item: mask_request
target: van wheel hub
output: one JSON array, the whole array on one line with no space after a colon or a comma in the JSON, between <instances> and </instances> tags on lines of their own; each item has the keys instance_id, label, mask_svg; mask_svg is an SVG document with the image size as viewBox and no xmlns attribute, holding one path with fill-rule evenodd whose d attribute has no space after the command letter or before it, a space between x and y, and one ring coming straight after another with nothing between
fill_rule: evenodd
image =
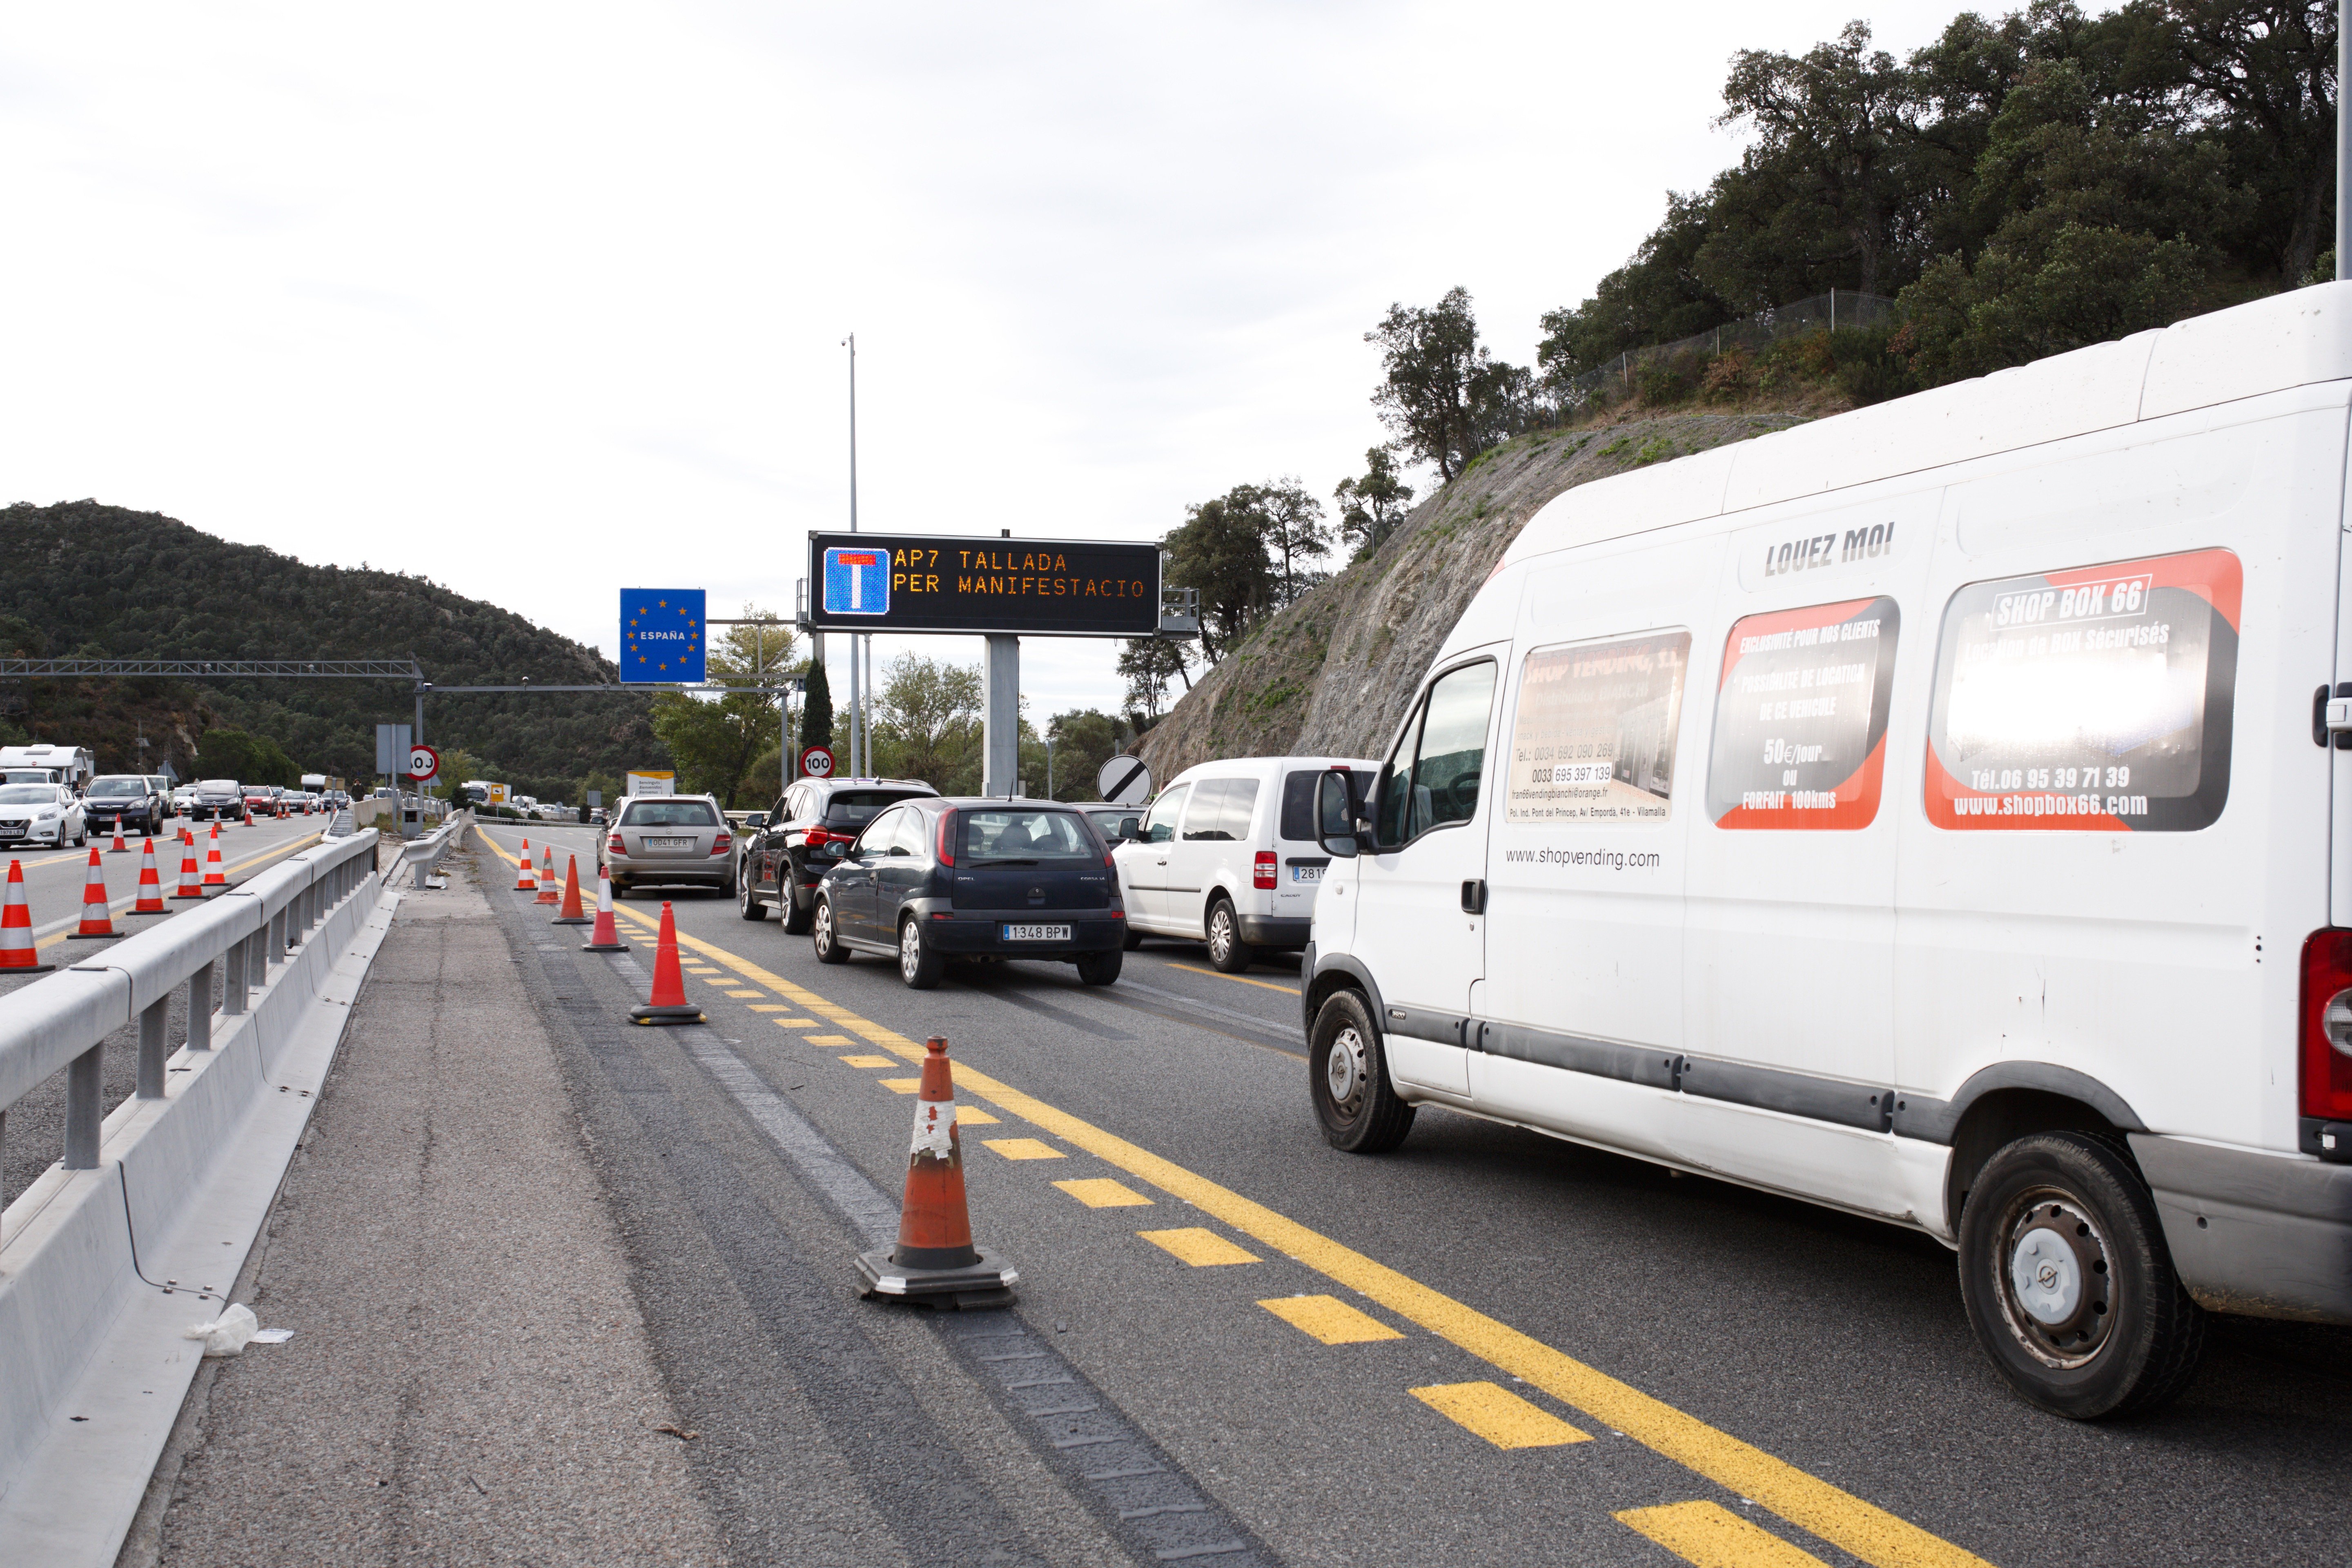
<instances>
[{"instance_id":1,"label":"van wheel hub","mask_svg":"<svg viewBox=\"0 0 2352 1568\"><path fill-rule=\"evenodd\" d=\"M1333 1040L1326 1060L1326 1086L1334 1105L1343 1110L1352 1110L1367 1078L1363 1043L1356 1029L1349 1027L1341 1030Z\"/></svg>"},{"instance_id":2,"label":"van wheel hub","mask_svg":"<svg viewBox=\"0 0 2352 1568\"><path fill-rule=\"evenodd\" d=\"M2045 1189L2014 1209L2007 1230L2008 1254L2003 1306L2017 1336L2036 1358L2061 1368L2084 1365L2102 1349L2110 1322L2111 1272L2105 1242L2088 1212L2063 1194Z\"/></svg>"}]
</instances>

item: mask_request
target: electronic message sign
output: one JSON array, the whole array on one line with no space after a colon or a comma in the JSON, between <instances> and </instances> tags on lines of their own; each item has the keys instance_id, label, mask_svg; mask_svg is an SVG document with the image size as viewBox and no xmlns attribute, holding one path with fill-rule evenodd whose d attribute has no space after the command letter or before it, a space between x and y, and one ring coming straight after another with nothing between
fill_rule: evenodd
<instances>
[{"instance_id":1,"label":"electronic message sign","mask_svg":"<svg viewBox=\"0 0 2352 1568\"><path fill-rule=\"evenodd\" d=\"M1160 622L1160 560L1157 544L1103 542L1039 541L931 534L814 533L810 535L811 625L818 630L1018 634L1024 636L1139 637L1155 633Z\"/></svg>"},{"instance_id":2,"label":"electronic message sign","mask_svg":"<svg viewBox=\"0 0 2352 1568\"><path fill-rule=\"evenodd\" d=\"M701 683L706 678L706 647L705 591L700 589L656 589L625 588L620 591L620 679L622 683Z\"/></svg>"}]
</instances>

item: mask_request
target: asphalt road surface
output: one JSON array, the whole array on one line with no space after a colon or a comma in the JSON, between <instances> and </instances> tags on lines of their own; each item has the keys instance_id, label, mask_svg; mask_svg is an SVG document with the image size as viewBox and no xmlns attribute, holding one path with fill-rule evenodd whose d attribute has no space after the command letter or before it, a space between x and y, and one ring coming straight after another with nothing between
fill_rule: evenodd
<instances>
[{"instance_id":1,"label":"asphalt road surface","mask_svg":"<svg viewBox=\"0 0 2352 1568\"><path fill-rule=\"evenodd\" d=\"M529 986L570 1032L565 1068L625 1237L670 1397L704 1433L694 1470L742 1560L769 1560L794 1496L866 1510L908 1562L1131 1560L1382 1564L2083 1564L2342 1563L2352 1477L2352 1337L2335 1330L2221 1320L2202 1376L2178 1405L2149 1418L2088 1426L2052 1418L2011 1397L1971 1341L1947 1250L1909 1233L1425 1107L1402 1150L1372 1159L1334 1152L1318 1136L1307 1097L1294 959L1224 977L1188 944L1150 942L1109 989L1085 988L1066 964L954 967L936 992L908 992L880 960L824 968L773 920L749 924L719 895L679 890L672 900L701 1027L630 1029L620 1016L651 968L658 892L621 903L625 958L589 956L523 894L499 911ZM919 1363L903 1343L913 1310L853 1300L851 1258L888 1227L902 1179L919 1043L934 1032L952 1042L976 1237L1022 1271L1017 1309L933 1317ZM995 1408L1025 1451L956 1450L883 1395L909 1383ZM836 1413L838 1464L812 1475L799 1447L763 1432L760 1384L782 1379ZM577 855L593 890L592 833L543 827L530 837ZM502 825L486 834L510 857L522 835Z\"/></svg>"}]
</instances>

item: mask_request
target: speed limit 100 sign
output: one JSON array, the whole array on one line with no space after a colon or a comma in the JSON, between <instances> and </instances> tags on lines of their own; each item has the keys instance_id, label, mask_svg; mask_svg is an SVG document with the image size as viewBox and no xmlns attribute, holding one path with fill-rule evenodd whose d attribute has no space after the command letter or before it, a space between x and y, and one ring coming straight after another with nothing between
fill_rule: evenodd
<instances>
[{"instance_id":1,"label":"speed limit 100 sign","mask_svg":"<svg viewBox=\"0 0 2352 1568\"><path fill-rule=\"evenodd\" d=\"M440 761L437 752L431 747L420 744L413 746L410 752L407 776L412 780L420 783L429 782L437 776Z\"/></svg>"},{"instance_id":2,"label":"speed limit 100 sign","mask_svg":"<svg viewBox=\"0 0 2352 1568\"><path fill-rule=\"evenodd\" d=\"M820 746L811 746L803 751L800 758L801 772L805 776L823 779L832 777L835 765L835 757L829 749Z\"/></svg>"}]
</instances>

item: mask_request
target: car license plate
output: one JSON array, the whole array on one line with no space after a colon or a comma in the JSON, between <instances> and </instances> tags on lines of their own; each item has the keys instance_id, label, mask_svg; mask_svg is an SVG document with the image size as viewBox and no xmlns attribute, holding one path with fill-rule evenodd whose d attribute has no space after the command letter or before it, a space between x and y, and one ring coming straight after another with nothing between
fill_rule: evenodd
<instances>
[{"instance_id":1,"label":"car license plate","mask_svg":"<svg viewBox=\"0 0 2352 1568\"><path fill-rule=\"evenodd\" d=\"M1072 939L1073 929L1070 925L1015 924L1008 923L1002 927L1002 940L1008 942L1066 942Z\"/></svg>"},{"instance_id":2,"label":"car license plate","mask_svg":"<svg viewBox=\"0 0 2352 1568\"><path fill-rule=\"evenodd\" d=\"M1291 868L1291 879L1294 883L1306 884L1318 883L1322 879L1324 868L1317 866L1293 865Z\"/></svg>"},{"instance_id":3,"label":"car license plate","mask_svg":"<svg viewBox=\"0 0 2352 1568\"><path fill-rule=\"evenodd\" d=\"M646 849L691 849L696 842L690 837L647 837L642 841Z\"/></svg>"}]
</instances>

